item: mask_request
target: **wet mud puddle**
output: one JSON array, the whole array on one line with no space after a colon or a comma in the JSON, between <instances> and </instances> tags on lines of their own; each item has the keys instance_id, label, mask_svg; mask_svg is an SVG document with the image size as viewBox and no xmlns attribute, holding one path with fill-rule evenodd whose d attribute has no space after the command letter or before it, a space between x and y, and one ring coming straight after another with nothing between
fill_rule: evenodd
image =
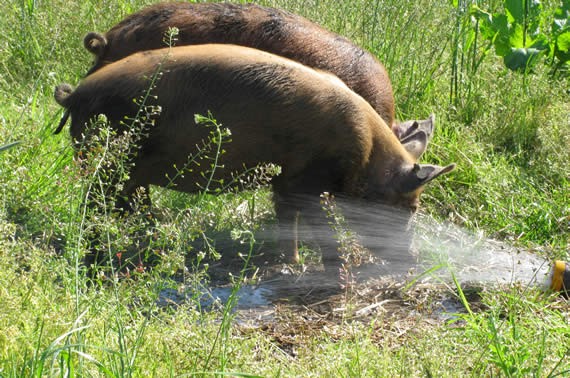
<instances>
[{"instance_id":1,"label":"wet mud puddle","mask_svg":"<svg viewBox=\"0 0 570 378\"><path fill-rule=\"evenodd\" d=\"M325 274L320 267L308 266L302 274L293 274L285 265L272 267L273 274L267 275L256 284L237 287L231 285L217 286L203 286L186 291L163 290L159 303L181 303L191 299L195 301L201 309L223 311L224 306L230 306L238 322L245 324L260 324L277 321L285 311L306 317L332 320L349 318L362 319L379 315L405 317L420 315L431 319L442 320L464 311L453 284L453 277L460 283L472 305L477 306L477 288L484 286L520 284L524 287L544 285L551 265L535 254L514 248L504 243L469 233L451 224L438 223L427 217L421 217L416 222L416 233L411 255L404 258L400 256L386 256L383 264L371 269L353 268L351 282L345 282L336 274Z\"/></svg>"}]
</instances>

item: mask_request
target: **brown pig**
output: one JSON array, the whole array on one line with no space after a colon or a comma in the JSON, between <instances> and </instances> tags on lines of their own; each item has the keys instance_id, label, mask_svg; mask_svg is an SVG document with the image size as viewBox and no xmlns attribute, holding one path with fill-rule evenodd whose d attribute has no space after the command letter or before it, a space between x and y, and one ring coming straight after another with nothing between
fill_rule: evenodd
<instances>
[{"instance_id":1,"label":"brown pig","mask_svg":"<svg viewBox=\"0 0 570 378\"><path fill-rule=\"evenodd\" d=\"M406 133L410 125L396 123L394 100L391 82L384 66L370 53L358 47L346 38L333 33L302 17L286 11L252 4L200 3L173 2L154 4L127 17L104 34L91 32L84 37L84 45L95 57L95 63L88 73L93 73L102 67L136 52L165 47L164 36L169 27L177 27L179 31L176 46L211 43L234 44L256 48L300 62L308 66L333 73L346 83L353 90L367 100L399 138ZM430 136L414 135L414 144L407 148L416 155L425 149Z\"/></svg>"},{"instance_id":2,"label":"brown pig","mask_svg":"<svg viewBox=\"0 0 570 378\"><path fill-rule=\"evenodd\" d=\"M89 132L89 121L99 114L106 114L112 128L120 130L129 126L123 119L136 117L139 107L133 99L140 97L150 85L149 81L158 68L163 74L153 85L150 105L159 106L162 112L146 132L137 153L132 159L134 164L124 188L124 196L131 196L137 188L156 185L190 193L199 191L204 178L196 169L179 174L200 142L208 137L209 129L195 125L195 115L211 112L218 121L231 130L231 142L225 146L226 152L218 157L223 168L216 169L216 179L231 180L230 174L263 163L274 163L282 166L282 173L272 180L279 223L292 224L298 212L319 211L319 193L329 192L341 197L362 199L372 206L384 204L403 213L401 229L404 234L407 222L418 206L419 196L425 184L454 168L454 164L444 167L421 164L401 144L386 123L364 99L352 91L340 80L331 74L315 70L294 61L262 51L241 46L209 44L148 51L134 54L100 69L86 77L74 91L66 83L57 87L55 93L56 101L71 113L71 135L74 141L81 141ZM323 259L338 262L338 257L329 249ZM297 196L309 196L315 202L296 201Z\"/></svg>"}]
</instances>

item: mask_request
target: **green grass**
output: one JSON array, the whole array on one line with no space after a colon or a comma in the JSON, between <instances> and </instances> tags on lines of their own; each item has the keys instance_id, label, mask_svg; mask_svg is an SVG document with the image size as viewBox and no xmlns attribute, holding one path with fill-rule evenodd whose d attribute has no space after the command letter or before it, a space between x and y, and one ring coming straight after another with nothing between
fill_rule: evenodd
<instances>
[{"instance_id":1,"label":"green grass","mask_svg":"<svg viewBox=\"0 0 570 378\"><path fill-rule=\"evenodd\" d=\"M425 316L425 307L411 290L408 313L380 314L365 321L347 319L331 324L315 318L313 327L295 327L294 314L269 329L241 327L227 307L220 313L201 310L197 301L163 308L156 303L161 289L198 286L207 272L196 263L213 251L199 243L205 232L215 244L218 233L253 230L274 220L267 189L215 196L190 196L158 188L151 193L160 219L154 231L154 248L163 258L157 269L129 279L88 286L80 261L93 220L81 212L87 182L74 162L68 135L52 135L62 111L52 98L53 87L62 82L77 83L90 66L91 58L82 46L83 36L90 31L103 31L150 2L141 0L117 1L5 0L0 6L0 143L21 142L0 154L0 376L191 376L196 375L277 376L562 376L570 374L568 301L541 293L535 288L485 288L477 308L442 322ZM260 3L295 11L351 39L377 56L389 70L395 90L398 119L425 118L431 113L438 115L435 136L423 161L444 164L456 161L458 169L429 186L423 195L422 212L542 254L545 258L569 260L570 186L568 172L570 157L570 102L568 77L551 80L547 66L540 65L527 78L507 70L495 55L480 56L482 50L465 44L456 13L450 2L428 0L414 1L387 0L323 1L273 0ZM110 217L101 222L114 246L130 244L116 237L126 227L141 230L141 224ZM461 64L459 57L482 59L476 70ZM234 248L246 256L251 250L248 242ZM455 93L449 94L455 71L458 79ZM556 4L545 1L546 17ZM191 273L182 274L185 261ZM454 296L457 291L450 289L443 295Z\"/></svg>"}]
</instances>

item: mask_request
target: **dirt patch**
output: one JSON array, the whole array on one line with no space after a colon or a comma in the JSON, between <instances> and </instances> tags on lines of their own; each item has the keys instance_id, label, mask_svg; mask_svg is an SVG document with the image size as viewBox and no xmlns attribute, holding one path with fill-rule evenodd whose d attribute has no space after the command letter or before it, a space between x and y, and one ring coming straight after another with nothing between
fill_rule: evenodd
<instances>
[{"instance_id":1,"label":"dirt patch","mask_svg":"<svg viewBox=\"0 0 570 378\"><path fill-rule=\"evenodd\" d=\"M415 277L413 273L395 276L383 274L373 275L369 269L354 268L350 281L340 272L325 272L320 264L311 264L301 267L278 263L271 264L261 258L246 274L248 278L235 294L239 298L235 310L237 328L245 333L257 330L269 333L284 350L290 352L297 343L302 343L304 338L325 332L328 337L339 338L349 337L347 323L356 323L376 328L382 328L384 332L373 332L380 339L385 337L385 331L397 338L424 326L435 326L456 318L456 314L467 312L454 289L444 284L418 283L410 285L410 281ZM203 308L214 306L212 298L218 298L217 305L223 305L231 294L234 287L226 281L230 273L235 277L244 266L236 262L228 264L228 260L211 265L209 269L210 276L215 278L205 290L202 303ZM481 308L480 295L481 287L469 286L464 288L472 312Z\"/></svg>"},{"instance_id":2,"label":"dirt patch","mask_svg":"<svg viewBox=\"0 0 570 378\"><path fill-rule=\"evenodd\" d=\"M272 296L271 304L258 307L238 308L236 330L245 335L254 332L261 332L267 335L279 348L294 358L297 354L297 350L310 341L324 337L328 340L349 340L353 338L355 328L365 328L372 342L384 345L400 345L404 340L425 330L426 327L438 327L446 323L448 327L461 327L463 322L456 314L467 312L451 288L429 284L418 284L408 288L406 280L401 277L380 277L357 282L349 287L326 288L315 285L316 282L327 282L317 278L321 274L317 272L306 277L285 277L278 281L261 283L259 287L267 288L269 284L275 289L267 291ZM481 288L464 288L471 310L478 311L482 308L479 295Z\"/></svg>"}]
</instances>

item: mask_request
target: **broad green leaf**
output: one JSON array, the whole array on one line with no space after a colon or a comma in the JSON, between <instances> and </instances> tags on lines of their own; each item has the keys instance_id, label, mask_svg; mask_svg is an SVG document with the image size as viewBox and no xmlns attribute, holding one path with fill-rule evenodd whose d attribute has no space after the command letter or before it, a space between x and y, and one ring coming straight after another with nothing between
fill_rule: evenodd
<instances>
[{"instance_id":1,"label":"broad green leaf","mask_svg":"<svg viewBox=\"0 0 570 378\"><path fill-rule=\"evenodd\" d=\"M509 30L509 26L507 16L503 14L497 14L493 16L493 21L492 26L497 32L494 42L494 44L497 55L501 56L505 56L506 54L510 53L512 45L511 46L510 35L511 31Z\"/></svg>"},{"instance_id":2,"label":"broad green leaf","mask_svg":"<svg viewBox=\"0 0 570 378\"><path fill-rule=\"evenodd\" d=\"M552 25L552 29L554 32L558 32L566 28L570 28L570 0L564 0L562 5L555 10L554 16L554 20Z\"/></svg>"},{"instance_id":3,"label":"broad green leaf","mask_svg":"<svg viewBox=\"0 0 570 378\"><path fill-rule=\"evenodd\" d=\"M525 15L524 8L524 2L527 0L505 0L504 2L505 10L507 14L509 23L515 23L523 24Z\"/></svg>"},{"instance_id":4,"label":"broad green leaf","mask_svg":"<svg viewBox=\"0 0 570 378\"><path fill-rule=\"evenodd\" d=\"M510 53L504 56L504 62L507 67L508 68L514 71L524 71L533 67L538 61L543 51L537 49L531 48L513 48Z\"/></svg>"},{"instance_id":5,"label":"broad green leaf","mask_svg":"<svg viewBox=\"0 0 570 378\"><path fill-rule=\"evenodd\" d=\"M555 53L556 57L562 61L562 62L566 62L570 61L570 30L566 32L559 35L556 40L556 48Z\"/></svg>"},{"instance_id":6,"label":"broad green leaf","mask_svg":"<svg viewBox=\"0 0 570 378\"><path fill-rule=\"evenodd\" d=\"M524 35L523 26L520 24L515 24L510 28L509 33L509 41L510 47L515 48L521 48L525 47Z\"/></svg>"},{"instance_id":7,"label":"broad green leaf","mask_svg":"<svg viewBox=\"0 0 570 378\"><path fill-rule=\"evenodd\" d=\"M504 3L506 13L508 17L509 23L513 24L514 23L524 25L526 21L527 29L527 33L533 34L538 30L539 24L539 17L542 6L539 0L505 0Z\"/></svg>"},{"instance_id":8,"label":"broad green leaf","mask_svg":"<svg viewBox=\"0 0 570 378\"><path fill-rule=\"evenodd\" d=\"M493 23L493 15L490 13L481 9L474 4L470 9L470 14L477 19L480 23L479 27L480 27L481 36L489 41L493 41L498 31Z\"/></svg>"},{"instance_id":9,"label":"broad green leaf","mask_svg":"<svg viewBox=\"0 0 570 378\"><path fill-rule=\"evenodd\" d=\"M527 33L535 35L541 32L541 28L543 24L541 18L542 8L542 4L537 0L529 0L529 5L527 18L527 22L528 26L527 29Z\"/></svg>"},{"instance_id":10,"label":"broad green leaf","mask_svg":"<svg viewBox=\"0 0 570 378\"><path fill-rule=\"evenodd\" d=\"M479 20L490 25L493 21L493 17L491 13L484 10L477 6L477 5L473 4L470 8L470 15L471 15L475 17Z\"/></svg>"},{"instance_id":11,"label":"broad green leaf","mask_svg":"<svg viewBox=\"0 0 570 378\"><path fill-rule=\"evenodd\" d=\"M527 46L533 48L540 50L544 50L549 51L551 47L550 48L551 42L547 35L542 34L538 34L540 35L535 36L533 40L528 42L527 41Z\"/></svg>"},{"instance_id":12,"label":"broad green leaf","mask_svg":"<svg viewBox=\"0 0 570 378\"><path fill-rule=\"evenodd\" d=\"M569 52L570 50L570 30L558 36L557 41L557 46L560 51Z\"/></svg>"}]
</instances>

